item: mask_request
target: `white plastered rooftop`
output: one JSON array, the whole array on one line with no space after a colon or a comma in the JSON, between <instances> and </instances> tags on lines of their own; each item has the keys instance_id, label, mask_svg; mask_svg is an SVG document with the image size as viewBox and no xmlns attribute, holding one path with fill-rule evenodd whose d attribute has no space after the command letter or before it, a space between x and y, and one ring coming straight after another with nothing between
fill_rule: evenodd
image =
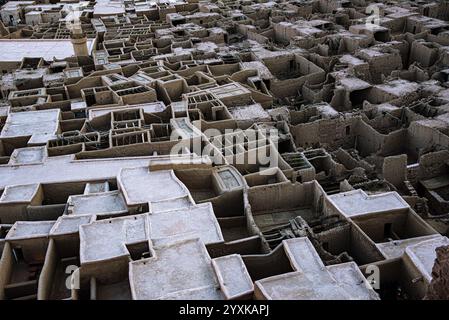
<instances>
[{"instance_id":1,"label":"white plastered rooftop","mask_svg":"<svg viewBox=\"0 0 449 320\"><path fill-rule=\"evenodd\" d=\"M409 205L401 198L397 192L390 192L374 195L367 195L363 190L359 189L328 196L328 198L345 217L353 217L372 213L388 211L392 210L409 209Z\"/></svg>"},{"instance_id":2,"label":"white plastered rooftop","mask_svg":"<svg viewBox=\"0 0 449 320\"><path fill-rule=\"evenodd\" d=\"M405 253L420 272L423 275L427 282L430 282L432 278L432 269L436 258L436 254L435 249L441 246L449 246L449 239L446 237L437 237L432 239L425 241L420 242L414 245L410 246L406 248Z\"/></svg>"},{"instance_id":3,"label":"white plastered rooftop","mask_svg":"<svg viewBox=\"0 0 449 320\"><path fill-rule=\"evenodd\" d=\"M421 237L405 239L397 240L392 241L383 243L376 243L376 245L379 250L384 256L387 259L393 259L401 257L405 251L407 247L411 246L424 241L436 238L443 237L439 234L430 235Z\"/></svg>"},{"instance_id":4,"label":"white plastered rooftop","mask_svg":"<svg viewBox=\"0 0 449 320\"><path fill-rule=\"evenodd\" d=\"M52 61L53 58L62 59L69 57L74 56L74 51L73 46L70 40L61 39L55 40L27 39L0 39L0 61L19 62L25 57L41 57L47 61ZM92 50L93 42L92 40L87 40L87 45L90 51Z\"/></svg>"},{"instance_id":5,"label":"white plastered rooftop","mask_svg":"<svg viewBox=\"0 0 449 320\"><path fill-rule=\"evenodd\" d=\"M89 224L80 226L80 260L81 264L92 263L98 261L112 259L123 256L128 256L129 252L126 247L126 244L141 242L149 239L147 219L145 214L125 217L95 221Z\"/></svg>"},{"instance_id":6,"label":"white plastered rooftop","mask_svg":"<svg viewBox=\"0 0 449 320\"><path fill-rule=\"evenodd\" d=\"M259 76L263 79L273 79L275 78L266 66L262 62L258 61L251 61L249 62L242 62L243 68L246 69L256 69L257 71Z\"/></svg>"},{"instance_id":7,"label":"white plastered rooftop","mask_svg":"<svg viewBox=\"0 0 449 320\"><path fill-rule=\"evenodd\" d=\"M86 181L102 181L116 178L122 168L146 167L148 168L153 161L157 161L161 164L169 161L171 157L163 156L151 156L99 159L79 160L75 159L74 155L70 155L47 157L42 148L23 148L15 150L11 158L11 163L4 165L0 165L0 190L2 190L7 186L41 183L56 183ZM20 154L25 151L28 159L32 159L33 163L25 163L18 165L16 161L22 158ZM175 159L181 161L183 157L179 157Z\"/></svg>"},{"instance_id":8,"label":"white plastered rooftop","mask_svg":"<svg viewBox=\"0 0 449 320\"><path fill-rule=\"evenodd\" d=\"M189 190L181 183L172 170L157 171L151 172L148 167L140 167L136 168L126 168L121 170L118 179L119 186L124 195L128 205L134 205L144 203L158 202L166 200L173 200L188 197L190 194Z\"/></svg>"},{"instance_id":9,"label":"white plastered rooftop","mask_svg":"<svg viewBox=\"0 0 449 320\"><path fill-rule=\"evenodd\" d=\"M89 120L108 114L114 111L123 110L128 110L143 109L143 113L152 113L163 112L166 108L165 104L161 101L156 102L137 105L119 106L114 107L100 108L91 108L88 112L88 116Z\"/></svg>"},{"instance_id":10,"label":"white plastered rooftop","mask_svg":"<svg viewBox=\"0 0 449 320\"><path fill-rule=\"evenodd\" d=\"M387 82L383 84L376 85L375 87L385 92L398 97L402 96L416 92L419 88L419 84L405 80L400 79Z\"/></svg>"},{"instance_id":11,"label":"white plastered rooftop","mask_svg":"<svg viewBox=\"0 0 449 320\"><path fill-rule=\"evenodd\" d=\"M269 121L271 119L269 114L259 103L255 103L250 105L234 107L233 108L229 108L229 111L235 120L252 120L254 119L265 120Z\"/></svg>"},{"instance_id":12,"label":"white plastered rooftop","mask_svg":"<svg viewBox=\"0 0 449 320\"><path fill-rule=\"evenodd\" d=\"M339 82L346 90L351 91L361 90L366 89L371 87L371 84L355 77L345 77L347 78L343 78L339 79Z\"/></svg>"},{"instance_id":13,"label":"white plastered rooftop","mask_svg":"<svg viewBox=\"0 0 449 320\"><path fill-rule=\"evenodd\" d=\"M156 244L161 244L178 239L185 239L198 238L206 244L219 243L224 241L221 229L215 216L211 203L195 204L186 186L177 178L172 170L167 170L150 172L148 167L124 168L119 173L118 183L120 191L124 193L127 205L150 203L151 213L134 216L123 217L98 221L80 227L80 255L82 263L88 263L116 258L129 255L126 244L142 241L150 240ZM87 197L117 196L119 191L114 191L78 196L72 196L69 201L72 205L72 211L76 208L74 204ZM98 205L103 213L105 203L101 197L99 205L91 204L89 200L83 204L82 214L98 212ZM108 203L109 211L115 211L116 203ZM127 237L131 231L135 235L131 238ZM111 204L114 208L110 209ZM108 246L112 247L107 250Z\"/></svg>"},{"instance_id":14,"label":"white plastered rooftop","mask_svg":"<svg viewBox=\"0 0 449 320\"><path fill-rule=\"evenodd\" d=\"M13 226L6 236L6 240L19 240L32 238L36 238L47 237L49 233L55 222L56 221L17 221Z\"/></svg>"},{"instance_id":15,"label":"white plastered rooftop","mask_svg":"<svg viewBox=\"0 0 449 320\"><path fill-rule=\"evenodd\" d=\"M182 241L177 241L153 248L156 256L150 258L129 263L129 274L132 297L139 300L148 299L224 299L237 298L253 292L253 284L240 255L232 255L211 259L203 242L198 239L191 239Z\"/></svg>"},{"instance_id":16,"label":"white plastered rooftop","mask_svg":"<svg viewBox=\"0 0 449 320\"><path fill-rule=\"evenodd\" d=\"M96 221L80 227L80 251L81 263L89 263L97 261L107 260L130 255L125 245L127 244L149 240L156 245L160 245L177 240L199 238L204 244L218 243L224 241L221 231L213 211L211 203L205 203L186 209L181 208L173 211L153 213Z\"/></svg>"},{"instance_id":17,"label":"white plastered rooftop","mask_svg":"<svg viewBox=\"0 0 449 320\"><path fill-rule=\"evenodd\" d=\"M211 299L224 299L222 294L218 289L218 280L212 267L211 260L203 244L198 240L188 240L183 242L171 244L158 248L154 248L156 256L148 259L130 263L130 269L129 274L132 295L134 299L148 300L149 299L196 299L206 298Z\"/></svg>"},{"instance_id":18,"label":"white plastered rooftop","mask_svg":"<svg viewBox=\"0 0 449 320\"><path fill-rule=\"evenodd\" d=\"M81 195L70 196L68 201L69 207L69 213L77 215L90 214L100 215L105 214L107 215L120 214L128 211L126 204L122 195L119 191L111 191L109 192L105 192Z\"/></svg>"},{"instance_id":19,"label":"white plastered rooftop","mask_svg":"<svg viewBox=\"0 0 449 320\"><path fill-rule=\"evenodd\" d=\"M77 234L79 231L79 227L80 225L89 223L95 218L91 215L61 215L57 220L50 231L50 236L64 235L71 234Z\"/></svg>"},{"instance_id":20,"label":"white plastered rooftop","mask_svg":"<svg viewBox=\"0 0 449 320\"><path fill-rule=\"evenodd\" d=\"M38 144L44 144L49 140L55 138L59 128L59 121L61 113L60 109L52 109L48 110L33 111L19 112L14 112L9 114L4 127L1 133L0 137L5 138L27 136L31 136L29 143Z\"/></svg>"},{"instance_id":21,"label":"white plastered rooftop","mask_svg":"<svg viewBox=\"0 0 449 320\"><path fill-rule=\"evenodd\" d=\"M125 6L123 3L115 1L102 0L97 2L94 7L94 15L97 16L103 16L116 15L125 14Z\"/></svg>"},{"instance_id":22,"label":"white plastered rooftop","mask_svg":"<svg viewBox=\"0 0 449 320\"><path fill-rule=\"evenodd\" d=\"M22 185L10 186L6 187L3 193L0 198L0 204L9 203L27 203L31 202L38 192L39 184L30 184L26 185Z\"/></svg>"},{"instance_id":23,"label":"white plastered rooftop","mask_svg":"<svg viewBox=\"0 0 449 320\"><path fill-rule=\"evenodd\" d=\"M214 214L212 204L210 202L202 204L196 205L189 208L165 212L159 212L148 214L150 235L153 242L157 245L158 241L173 237L181 238L198 238L206 244L215 243L224 241L219 224Z\"/></svg>"},{"instance_id":24,"label":"white plastered rooftop","mask_svg":"<svg viewBox=\"0 0 449 320\"><path fill-rule=\"evenodd\" d=\"M377 293L367 284L365 279L359 268L354 262L344 263L326 267L323 263L308 237L305 237L283 240L283 246L289 260L294 271L292 272L269 277L255 282L257 290L266 298L276 300L280 299L303 300L315 299L332 300L360 299L361 300L375 300L379 299Z\"/></svg>"}]
</instances>

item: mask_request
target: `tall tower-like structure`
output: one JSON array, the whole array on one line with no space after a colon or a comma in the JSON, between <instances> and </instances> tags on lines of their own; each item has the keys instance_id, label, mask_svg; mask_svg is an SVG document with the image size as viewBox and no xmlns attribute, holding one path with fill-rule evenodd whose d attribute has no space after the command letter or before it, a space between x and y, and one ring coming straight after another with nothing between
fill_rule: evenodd
<instances>
[{"instance_id":1,"label":"tall tower-like structure","mask_svg":"<svg viewBox=\"0 0 449 320\"><path fill-rule=\"evenodd\" d=\"M89 51L87 45L87 38L83 32L80 25L75 25L75 26L71 31L71 37L70 35L71 42L73 46L75 55L78 56L87 56L89 55Z\"/></svg>"}]
</instances>

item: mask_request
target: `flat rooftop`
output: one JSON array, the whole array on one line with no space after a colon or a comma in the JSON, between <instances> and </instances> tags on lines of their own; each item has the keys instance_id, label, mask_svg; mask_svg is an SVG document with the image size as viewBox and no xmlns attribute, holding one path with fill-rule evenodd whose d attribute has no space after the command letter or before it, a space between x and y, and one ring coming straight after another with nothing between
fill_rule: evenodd
<instances>
[{"instance_id":1,"label":"flat rooftop","mask_svg":"<svg viewBox=\"0 0 449 320\"><path fill-rule=\"evenodd\" d=\"M62 59L74 56L74 50L71 41L67 39L50 40L32 39L0 39L0 61L5 62L21 62L23 58L40 57L47 61L51 61L55 58L58 59ZM94 41L87 39L87 45L91 53Z\"/></svg>"}]
</instances>

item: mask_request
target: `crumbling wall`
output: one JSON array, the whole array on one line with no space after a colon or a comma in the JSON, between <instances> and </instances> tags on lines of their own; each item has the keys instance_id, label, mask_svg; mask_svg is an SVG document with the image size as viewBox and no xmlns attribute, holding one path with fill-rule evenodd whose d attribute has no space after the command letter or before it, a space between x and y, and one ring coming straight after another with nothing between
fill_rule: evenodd
<instances>
[{"instance_id":1,"label":"crumbling wall","mask_svg":"<svg viewBox=\"0 0 449 320\"><path fill-rule=\"evenodd\" d=\"M449 19L449 3L446 1L439 1L438 8L438 15L437 17L438 19L447 20Z\"/></svg>"},{"instance_id":2,"label":"crumbling wall","mask_svg":"<svg viewBox=\"0 0 449 320\"><path fill-rule=\"evenodd\" d=\"M274 24L273 27L274 33L276 41L282 42L289 43L292 38L299 35L299 34L298 30L292 27L293 25L289 23L285 23L281 22L282 23Z\"/></svg>"},{"instance_id":3,"label":"crumbling wall","mask_svg":"<svg viewBox=\"0 0 449 320\"><path fill-rule=\"evenodd\" d=\"M325 13L330 13L336 10L340 7L339 1L333 0L320 0L319 2L319 6L320 12Z\"/></svg>"},{"instance_id":4,"label":"crumbling wall","mask_svg":"<svg viewBox=\"0 0 449 320\"><path fill-rule=\"evenodd\" d=\"M434 264L432 272L433 277L426 294L424 298L426 300L449 300L449 246L444 246L436 249L437 257Z\"/></svg>"},{"instance_id":5,"label":"crumbling wall","mask_svg":"<svg viewBox=\"0 0 449 320\"><path fill-rule=\"evenodd\" d=\"M385 157L383 165L383 174L385 179L391 183L396 187L400 187L407 178L407 154L402 154L397 156Z\"/></svg>"},{"instance_id":6,"label":"crumbling wall","mask_svg":"<svg viewBox=\"0 0 449 320\"><path fill-rule=\"evenodd\" d=\"M371 50L361 51L356 54L356 57L360 58L368 62L369 64L372 81L375 83L382 83L382 76L389 76L393 70L401 70L403 66L402 59L401 55L399 50L394 49L391 47L378 47L377 50ZM375 51L382 53L376 56Z\"/></svg>"},{"instance_id":7,"label":"crumbling wall","mask_svg":"<svg viewBox=\"0 0 449 320\"><path fill-rule=\"evenodd\" d=\"M440 150L449 149L449 138L448 136L433 128L423 125L418 122L413 122L408 129L407 140L406 146L407 146L409 153L416 153L416 155L421 155L425 151L436 151Z\"/></svg>"},{"instance_id":8,"label":"crumbling wall","mask_svg":"<svg viewBox=\"0 0 449 320\"><path fill-rule=\"evenodd\" d=\"M358 120L356 128L357 142L357 149L362 156L367 156L380 150L384 144L385 136L378 132L363 120Z\"/></svg>"},{"instance_id":9,"label":"crumbling wall","mask_svg":"<svg viewBox=\"0 0 449 320\"><path fill-rule=\"evenodd\" d=\"M248 29L247 32L246 36L247 34L248 39L253 40L259 43L264 44L269 42L269 39L266 37L260 34L253 32L252 31Z\"/></svg>"},{"instance_id":10,"label":"crumbling wall","mask_svg":"<svg viewBox=\"0 0 449 320\"><path fill-rule=\"evenodd\" d=\"M308 148L309 147L321 144L325 145L331 149L336 149L340 147L351 147L354 145L357 123L359 118L350 117L350 118L327 119L323 119L290 127L290 131L295 140L296 146Z\"/></svg>"},{"instance_id":11,"label":"crumbling wall","mask_svg":"<svg viewBox=\"0 0 449 320\"><path fill-rule=\"evenodd\" d=\"M396 155L402 153L407 153L407 148L406 150L405 143L407 139L407 130L405 129L401 129L392 132L385 136L385 139L380 151L381 154L386 156L391 155Z\"/></svg>"},{"instance_id":12,"label":"crumbling wall","mask_svg":"<svg viewBox=\"0 0 449 320\"><path fill-rule=\"evenodd\" d=\"M418 178L420 180L433 178L447 173L449 168L446 162L449 158L449 151L445 150L441 150L443 151L434 152L422 155L419 161Z\"/></svg>"},{"instance_id":13,"label":"crumbling wall","mask_svg":"<svg viewBox=\"0 0 449 320\"><path fill-rule=\"evenodd\" d=\"M439 50L438 46L432 43L426 42L421 39L414 41L411 46L410 61L412 63L416 61L422 66L427 68L434 64L438 58L438 54Z\"/></svg>"}]
</instances>

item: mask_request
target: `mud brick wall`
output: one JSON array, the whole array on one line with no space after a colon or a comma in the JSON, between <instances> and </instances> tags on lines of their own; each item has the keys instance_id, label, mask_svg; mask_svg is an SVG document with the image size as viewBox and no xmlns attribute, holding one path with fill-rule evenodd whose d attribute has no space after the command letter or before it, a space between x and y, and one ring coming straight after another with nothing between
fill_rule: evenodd
<instances>
[{"instance_id":1,"label":"mud brick wall","mask_svg":"<svg viewBox=\"0 0 449 320\"><path fill-rule=\"evenodd\" d=\"M432 273L433 278L424 299L427 300L434 300L449 299L449 245L444 247L440 247L436 249L437 255L433 268Z\"/></svg>"}]
</instances>

